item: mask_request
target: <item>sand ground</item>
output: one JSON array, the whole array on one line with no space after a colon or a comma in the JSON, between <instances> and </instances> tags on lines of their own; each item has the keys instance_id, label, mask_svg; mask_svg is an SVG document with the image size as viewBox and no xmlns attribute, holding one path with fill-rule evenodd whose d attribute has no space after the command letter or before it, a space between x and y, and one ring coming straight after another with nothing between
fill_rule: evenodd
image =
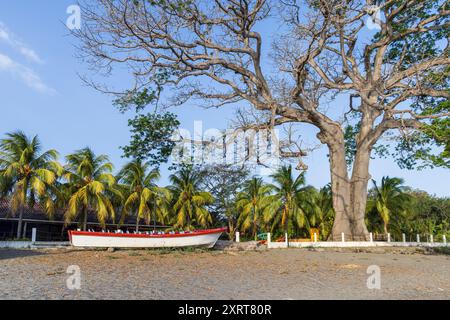
<instances>
[{"instance_id":1,"label":"sand ground","mask_svg":"<svg viewBox=\"0 0 450 320\"><path fill-rule=\"evenodd\" d=\"M203 251L115 251L77 251L65 249L52 250L0 250L0 299L184 299L188 300L219 299L233 300L238 299L277 299L450 299L450 256L422 254L410 252L357 252L353 250L340 251L329 249L311 250L305 249L267 250L243 252ZM81 273L81 290L68 290L66 282L70 275L65 272L70 265L79 266ZM367 289L367 268L373 265L379 266L381 271L381 289Z\"/></svg>"}]
</instances>

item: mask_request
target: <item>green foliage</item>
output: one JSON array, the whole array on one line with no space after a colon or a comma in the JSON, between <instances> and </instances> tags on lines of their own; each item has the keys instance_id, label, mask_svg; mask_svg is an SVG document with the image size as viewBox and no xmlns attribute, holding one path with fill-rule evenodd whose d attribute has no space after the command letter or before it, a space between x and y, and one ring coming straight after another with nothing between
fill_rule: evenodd
<instances>
[{"instance_id":1,"label":"green foliage","mask_svg":"<svg viewBox=\"0 0 450 320\"><path fill-rule=\"evenodd\" d=\"M398 138L398 144L393 155L397 157L400 168L412 169L416 168L421 169L428 167L439 167L450 168L450 118L447 116L433 119L427 123L423 123L421 131L417 131L409 135L405 135ZM450 102L446 101L438 103L432 101L428 101L428 106L423 109L422 115L445 113L450 112Z\"/></svg>"},{"instance_id":2,"label":"green foliage","mask_svg":"<svg viewBox=\"0 0 450 320\"><path fill-rule=\"evenodd\" d=\"M211 193L215 200L208 208L214 218L215 223L219 225L227 222L230 233L230 239L234 239L234 233L237 225L238 211L235 205L238 193L242 190L242 182L246 180L249 176L249 172L246 168L230 166L231 165L213 165L200 168L201 184L201 188Z\"/></svg>"},{"instance_id":3,"label":"green foliage","mask_svg":"<svg viewBox=\"0 0 450 320\"><path fill-rule=\"evenodd\" d=\"M444 50L439 41L447 38L450 32L448 28L438 27L444 25L450 21L448 17L443 16L429 24L429 32L415 32L399 38L391 44L386 57L388 63L395 63L402 58L401 70L409 67L414 64L419 60L425 60L434 57ZM413 28L421 22L429 18L437 12L444 9L448 10L449 4L442 0L421 0L411 5L411 3L399 14L391 21L391 33L398 34L406 31L410 28ZM391 12L406 4L410 0L400 0L396 1L392 1L385 9ZM382 36L379 32L375 37L375 40L379 40ZM403 51L404 46L407 46L407 51Z\"/></svg>"},{"instance_id":4,"label":"green foliage","mask_svg":"<svg viewBox=\"0 0 450 320\"><path fill-rule=\"evenodd\" d=\"M182 12L188 9L191 4L193 3L192 0L175 0L171 1L165 0L147 0L151 5L160 7L166 10L176 11L178 12ZM139 1L135 0L135 3Z\"/></svg>"},{"instance_id":5,"label":"green foliage","mask_svg":"<svg viewBox=\"0 0 450 320\"><path fill-rule=\"evenodd\" d=\"M353 163L357 150L356 138L359 132L359 126L357 125L355 126L349 125L345 127L344 136L345 140L346 156L347 165L349 166Z\"/></svg>"},{"instance_id":6,"label":"green foliage","mask_svg":"<svg viewBox=\"0 0 450 320\"><path fill-rule=\"evenodd\" d=\"M305 178L303 174L293 177L292 168L286 166L278 169L272 176L274 184L265 184L261 178L253 178L244 182L242 192L238 195L236 206L239 214L238 225L243 233L249 231L255 240L260 231L273 233L274 238L281 237L286 232L292 237L310 238L310 227L319 228L321 239L326 240L332 228L334 220L334 213L330 185L318 190L311 186L305 186Z\"/></svg>"},{"instance_id":7,"label":"green foliage","mask_svg":"<svg viewBox=\"0 0 450 320\"><path fill-rule=\"evenodd\" d=\"M170 79L171 74L166 70L160 68L155 74L151 76L150 82L154 87L149 87L139 90L135 89L133 90L129 90L119 96L113 103L122 113L129 111L133 109L136 113L143 111L147 106L152 105L157 105L164 88L164 84Z\"/></svg>"},{"instance_id":8,"label":"green foliage","mask_svg":"<svg viewBox=\"0 0 450 320\"><path fill-rule=\"evenodd\" d=\"M415 242L415 235L419 234L424 240L424 236L432 234L438 239L444 235L449 236L450 228L450 198L440 198L432 196L425 192L412 190L402 185L402 180L397 178L384 178L384 185L379 188L374 188L369 191L366 222L370 230L376 233L384 233L384 222L380 210L385 204L388 209L388 215L389 231L394 239L401 239L403 233L409 236ZM377 201L381 203L377 207ZM383 198L379 195L384 193Z\"/></svg>"},{"instance_id":9,"label":"green foliage","mask_svg":"<svg viewBox=\"0 0 450 320\"><path fill-rule=\"evenodd\" d=\"M176 142L172 141L172 136L180 124L175 114L169 113L159 114L157 113L149 113L145 115L139 114L134 119L128 120L132 135L130 144L122 148L125 157L140 160L147 160L150 166L158 166L163 163L167 163Z\"/></svg>"},{"instance_id":10,"label":"green foliage","mask_svg":"<svg viewBox=\"0 0 450 320\"><path fill-rule=\"evenodd\" d=\"M157 100L158 94L156 90L146 88L139 92L128 91L122 96L114 101L114 103L122 113L129 111L133 106L136 112L143 110L147 106Z\"/></svg>"},{"instance_id":11,"label":"green foliage","mask_svg":"<svg viewBox=\"0 0 450 320\"><path fill-rule=\"evenodd\" d=\"M239 228L255 239L261 231L273 233L275 238L287 231L291 237L309 237L309 227L319 228L321 239L326 240L333 226L334 214L331 190L329 185L319 190L305 184L304 174L294 177L292 167L282 167L272 175L273 186L256 177L246 180L249 175L248 171L226 166L195 168L186 165L170 177L172 185L166 188L159 187L156 183L160 173L150 165L139 160L134 160L126 164L115 178L112 174L113 166L105 155L96 156L88 147L67 156L65 170L56 161L57 151L40 152L41 146L37 137L30 139L22 132L8 134L0 143L0 185L1 195L10 198L13 209L25 205L33 206L37 201L49 214L57 209L64 209L67 223L78 217L81 224L85 226L88 211L94 211L101 224L114 220L115 212L122 212L122 218L129 214L150 224L152 219L160 223L188 229L211 226L215 219L219 226L228 222L230 226ZM450 199L431 196L421 191L413 191L403 185L403 179L384 177L379 185L375 182L369 193L366 222L370 230L377 233L389 232L396 239L401 239L402 232L408 235L421 234L423 239L425 235L433 234L438 239L445 235L450 238Z\"/></svg>"},{"instance_id":12,"label":"green foliage","mask_svg":"<svg viewBox=\"0 0 450 320\"><path fill-rule=\"evenodd\" d=\"M389 157L394 158L400 168L409 170L439 167L450 168L450 116L443 116L422 122L420 130L414 130L391 138L397 143L391 146L381 141L373 147L373 156L385 158ZM427 98L420 98L415 104L415 109L419 112L418 116L446 114L450 113L450 101L437 101ZM345 128L346 152L346 157L348 166L352 164L357 151L356 138L359 133L358 126L349 125Z\"/></svg>"},{"instance_id":13,"label":"green foliage","mask_svg":"<svg viewBox=\"0 0 450 320\"><path fill-rule=\"evenodd\" d=\"M173 201L172 206L173 210L175 227L191 229L196 226L201 227L209 227L212 223L212 217L206 207L215 201L213 197L209 192L202 191L200 187L201 179L200 174L189 167L183 167L177 172L169 177L172 184L168 189L172 191L173 197Z\"/></svg>"},{"instance_id":14,"label":"green foliage","mask_svg":"<svg viewBox=\"0 0 450 320\"><path fill-rule=\"evenodd\" d=\"M411 233L428 234L433 234L438 236L447 235L447 238L450 234L450 198L440 198L433 196L431 196L425 192L421 191L411 191L408 193L412 196L411 211L411 217L404 223L405 227L409 229Z\"/></svg>"},{"instance_id":15,"label":"green foliage","mask_svg":"<svg viewBox=\"0 0 450 320\"><path fill-rule=\"evenodd\" d=\"M84 148L66 157L67 164L65 167L64 179L67 181L66 188L69 198L65 215L66 222L68 223L79 217L80 224L85 231L89 210L94 210L100 224L104 227L107 220L115 218L115 210L111 201L110 193L114 193L121 197L120 192L116 187L116 180L112 174L113 166L106 155L101 155L97 156L90 148Z\"/></svg>"},{"instance_id":16,"label":"green foliage","mask_svg":"<svg viewBox=\"0 0 450 320\"><path fill-rule=\"evenodd\" d=\"M269 220L264 217L266 210L274 200L271 196L272 187L263 182L262 178L253 177L252 179L248 180L243 183L243 190L238 195L236 203L236 207L239 213L239 216L237 224L241 231L250 231L255 241L261 228L268 232L268 227L267 227Z\"/></svg>"},{"instance_id":17,"label":"green foliage","mask_svg":"<svg viewBox=\"0 0 450 320\"><path fill-rule=\"evenodd\" d=\"M10 178L5 177L4 175L0 174L0 199L5 198L12 189L13 187L13 180Z\"/></svg>"},{"instance_id":18,"label":"green foliage","mask_svg":"<svg viewBox=\"0 0 450 320\"><path fill-rule=\"evenodd\" d=\"M149 225L151 221L158 222L163 225L169 223L169 207L171 199L171 193L165 188L161 188L156 185L156 181L160 178L160 174L158 170L150 170L149 164L143 163L139 160L134 160L124 165L116 179L126 191L126 196L123 208L122 216L120 220L122 224L127 215L134 214L136 217L136 229L138 229L140 219L144 219Z\"/></svg>"},{"instance_id":19,"label":"green foliage","mask_svg":"<svg viewBox=\"0 0 450 320\"><path fill-rule=\"evenodd\" d=\"M308 188L302 188L305 183L305 178L303 173L294 178L292 170L292 166L284 166L280 168L271 176L274 182L271 186L275 194L271 205L266 210L266 219L272 221L272 230L279 225L286 232L295 228L309 228L309 223L305 209L308 202L302 201L302 195L309 192Z\"/></svg>"},{"instance_id":20,"label":"green foliage","mask_svg":"<svg viewBox=\"0 0 450 320\"><path fill-rule=\"evenodd\" d=\"M30 138L20 131L11 133L7 133L5 138L0 141L0 194L3 196L9 195L13 215L26 206L32 207L38 202L50 218L53 216L59 192L56 187L57 178L62 174L62 167L57 161L58 154L56 150L50 150L43 152L40 140L37 136Z\"/></svg>"},{"instance_id":21,"label":"green foliage","mask_svg":"<svg viewBox=\"0 0 450 320\"><path fill-rule=\"evenodd\" d=\"M394 150L389 150L388 155L394 157L401 168L412 169L421 169L427 167L450 167L449 151L450 147L449 143L450 121L448 115L424 122L420 129L408 134L401 135L396 139L398 143ZM414 66L418 62L425 61L441 54L446 49L442 42L450 36L450 28L441 26L447 25L450 21L448 15L437 19L427 26L428 32L416 32L400 37L390 45L384 62L392 65L400 63L399 67L400 71ZM441 10L448 10L450 6L449 1L435 0L424 0L412 5L396 16L391 23L393 33L398 34L412 28ZM416 99L411 107L418 116L438 115L448 113L450 109L448 101L425 96ZM444 67L437 70L431 70L421 75L425 80L420 86L436 89L448 90L450 67ZM407 0L398 0L391 3L386 9L392 11L405 4ZM379 33L375 37L375 41L383 36Z\"/></svg>"},{"instance_id":22,"label":"green foliage","mask_svg":"<svg viewBox=\"0 0 450 320\"><path fill-rule=\"evenodd\" d=\"M397 178L383 177L380 187L373 179L373 196L369 198L368 205L368 211L375 211L381 218L383 222L383 231L386 235L388 232L388 228L393 212L395 212L401 216L405 216L410 204L410 196L405 191L404 183L403 179Z\"/></svg>"},{"instance_id":23,"label":"green foliage","mask_svg":"<svg viewBox=\"0 0 450 320\"><path fill-rule=\"evenodd\" d=\"M406 0L390 1L383 10L392 12L402 6L407 4L406 9L397 14L390 22L391 28L389 34L383 34L381 31L374 36L373 42L392 36L397 36L395 40L389 46L384 59L386 65L396 66L398 71L414 68L415 64L434 58L442 54L446 49L443 43L450 35L448 24L450 20L448 16L442 16L427 25L427 32L406 32L405 35L399 36L406 31L417 26L421 22L436 14L440 10L448 10L450 6L449 1L437 0L422 0L415 3ZM449 139L450 134L449 117L444 115L450 112L449 104L447 100L430 97L425 94L412 101L408 101L417 118L422 121L421 127L400 134L393 138L397 145L391 147L381 141L373 147L373 155L381 157L389 157L394 158L399 166L406 169L422 169L426 167L450 167L449 151L450 147ZM421 74L420 87L444 90L448 90L450 67L440 67ZM359 132L359 125L348 125L345 129L347 161L351 165L357 150L356 139ZM443 116L429 120L421 120L421 117L430 115L443 115ZM382 4L386 1L379 1L375 4ZM357 117L358 115L355 111L352 116Z\"/></svg>"},{"instance_id":24,"label":"green foliage","mask_svg":"<svg viewBox=\"0 0 450 320\"><path fill-rule=\"evenodd\" d=\"M346 153L346 161L348 166L352 165L357 152L357 146L356 139L359 133L359 125L346 125L344 133ZM388 146L381 143L377 143L373 148L373 155L383 158L387 157L390 153Z\"/></svg>"},{"instance_id":25,"label":"green foliage","mask_svg":"<svg viewBox=\"0 0 450 320\"><path fill-rule=\"evenodd\" d=\"M151 166L158 166L163 163L166 163L170 155L175 144L170 140L173 134L180 124L175 114L169 112L159 113L156 108L154 113L140 114L148 105L157 104L164 87L163 84L169 80L170 74L165 70L161 70L152 76L152 82L156 88L145 88L141 90L134 90L126 92L113 102L123 114L132 109L138 114L127 122L132 134L131 140L129 145L122 148L124 152L124 157L141 160L147 160Z\"/></svg>"},{"instance_id":26,"label":"green foliage","mask_svg":"<svg viewBox=\"0 0 450 320\"><path fill-rule=\"evenodd\" d=\"M331 190L331 186L330 184L318 190L312 187L305 188L305 192L301 193L299 200L304 205L310 227L319 228L321 240L326 240L330 234L333 226L335 214L333 207L332 195Z\"/></svg>"}]
</instances>

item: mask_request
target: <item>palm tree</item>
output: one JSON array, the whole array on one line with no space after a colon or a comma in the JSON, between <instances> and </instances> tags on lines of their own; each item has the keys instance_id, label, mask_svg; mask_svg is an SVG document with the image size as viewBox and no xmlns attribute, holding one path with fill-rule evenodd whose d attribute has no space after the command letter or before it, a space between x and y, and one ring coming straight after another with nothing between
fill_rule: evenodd
<instances>
[{"instance_id":1,"label":"palm tree","mask_svg":"<svg viewBox=\"0 0 450 320\"><path fill-rule=\"evenodd\" d=\"M331 185L328 185L318 190L312 187L306 188L307 190L299 196L300 203L306 203L307 207L305 208L308 218L309 225L312 227L318 227L321 235L323 239L327 238L330 232L333 225L335 215L333 207L331 191Z\"/></svg>"},{"instance_id":2,"label":"palm tree","mask_svg":"<svg viewBox=\"0 0 450 320\"><path fill-rule=\"evenodd\" d=\"M377 211L383 222L384 233L388 234L388 227L392 214L399 214L405 211L408 206L410 199L410 195L405 192L405 187L403 186L404 180L399 178L382 177L381 187L378 187L376 181L372 180L374 188L374 197L368 201L368 208L371 208Z\"/></svg>"},{"instance_id":3,"label":"palm tree","mask_svg":"<svg viewBox=\"0 0 450 320\"><path fill-rule=\"evenodd\" d=\"M309 225L305 211L305 207L308 203L302 201L302 193L308 192L308 188L301 188L305 183L305 179L304 174L301 174L294 179L292 172L292 166L282 166L271 176L274 181L272 187L275 192L275 200L271 206L267 209L269 215L274 221L274 226L281 224L287 234L291 222L302 228Z\"/></svg>"},{"instance_id":4,"label":"palm tree","mask_svg":"<svg viewBox=\"0 0 450 320\"><path fill-rule=\"evenodd\" d=\"M122 183L127 190L127 195L124 206L124 213L128 214L132 212L136 212L136 231L139 232L139 222L144 217L149 225L152 213L154 214L154 219L164 223L168 214L168 203L171 198L171 194L167 189L158 187L155 182L161 177L157 169L149 171L149 164L145 164L138 160L133 160L124 166L118 175L117 180Z\"/></svg>"},{"instance_id":5,"label":"palm tree","mask_svg":"<svg viewBox=\"0 0 450 320\"><path fill-rule=\"evenodd\" d=\"M50 192L62 170L61 164L57 163L58 153L54 150L49 150L41 153L41 144L38 137L28 138L21 130L13 133L8 133L5 138L0 141L0 171L2 190L2 194L10 193L11 210L14 215L19 210L19 219L17 231L17 238L22 237L22 226L24 210L27 205L33 207L38 201L49 216L53 215L55 208L55 198Z\"/></svg>"},{"instance_id":6,"label":"palm tree","mask_svg":"<svg viewBox=\"0 0 450 320\"><path fill-rule=\"evenodd\" d=\"M111 202L115 213L119 213L120 217L118 221L118 228L123 225L128 214L125 209L125 203L131 193L130 187L127 185L118 183L118 177L116 177L116 183L114 187L114 192L106 191L105 195L106 195Z\"/></svg>"},{"instance_id":7,"label":"palm tree","mask_svg":"<svg viewBox=\"0 0 450 320\"><path fill-rule=\"evenodd\" d=\"M254 177L244 183L243 191L238 194L236 206L239 212L238 224L243 231L251 229L252 231L252 236L256 241L260 225L264 222L264 210L268 207L272 200L270 196L272 188L268 185L265 185L262 178Z\"/></svg>"},{"instance_id":8,"label":"palm tree","mask_svg":"<svg viewBox=\"0 0 450 320\"><path fill-rule=\"evenodd\" d=\"M66 224L70 222L79 215L83 230L86 230L87 226L88 212L92 209L96 211L97 217L100 224L104 227L107 219L110 217L115 218L115 211L108 193L114 193L119 196L121 195L115 186L116 180L112 174L113 166L106 155L96 156L94 152L89 148L84 148L66 157L67 164L64 176L67 182L67 187L69 194L68 208L65 213Z\"/></svg>"},{"instance_id":9,"label":"palm tree","mask_svg":"<svg viewBox=\"0 0 450 320\"><path fill-rule=\"evenodd\" d=\"M191 229L194 221L198 226L206 227L212 223L212 217L206 207L206 206L214 202L213 196L208 192L204 192L200 190L201 177L189 167L184 167L177 172L169 177L172 184L169 188L173 195L173 209L176 216L176 227Z\"/></svg>"}]
</instances>

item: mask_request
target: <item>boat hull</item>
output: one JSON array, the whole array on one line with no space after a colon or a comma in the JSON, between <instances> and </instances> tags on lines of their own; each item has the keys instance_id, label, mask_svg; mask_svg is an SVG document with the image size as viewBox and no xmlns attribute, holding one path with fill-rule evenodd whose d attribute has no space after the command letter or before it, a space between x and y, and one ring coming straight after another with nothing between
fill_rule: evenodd
<instances>
[{"instance_id":1,"label":"boat hull","mask_svg":"<svg viewBox=\"0 0 450 320\"><path fill-rule=\"evenodd\" d=\"M193 233L177 234L151 235L141 234L126 234L104 233L70 231L69 236L71 244L75 247L98 248L176 248L197 247L210 248L214 247L220 236L227 229L215 229L213 230L198 231Z\"/></svg>"}]
</instances>

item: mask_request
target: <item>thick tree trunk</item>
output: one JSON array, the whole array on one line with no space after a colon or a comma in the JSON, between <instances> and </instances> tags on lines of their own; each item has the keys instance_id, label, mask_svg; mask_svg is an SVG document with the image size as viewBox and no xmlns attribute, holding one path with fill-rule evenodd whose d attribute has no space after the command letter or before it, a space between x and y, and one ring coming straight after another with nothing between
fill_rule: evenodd
<instances>
[{"instance_id":1,"label":"thick tree trunk","mask_svg":"<svg viewBox=\"0 0 450 320\"><path fill-rule=\"evenodd\" d=\"M257 227L257 216L256 211L257 213L257 209L255 206L253 209L253 236L255 241L257 241L257 236L258 232Z\"/></svg>"},{"instance_id":2,"label":"thick tree trunk","mask_svg":"<svg viewBox=\"0 0 450 320\"><path fill-rule=\"evenodd\" d=\"M350 192L350 183L348 177L345 156L345 148L330 150L330 160L331 182L333 206L335 213L335 218L333 228L329 240L333 241L337 241L341 239L343 232L346 238L352 236L351 221L351 214L352 216L350 200L351 199Z\"/></svg>"},{"instance_id":3,"label":"thick tree trunk","mask_svg":"<svg viewBox=\"0 0 450 320\"><path fill-rule=\"evenodd\" d=\"M19 215L18 225L16 238L19 239L21 238L22 234L23 217L25 208L23 204L20 208Z\"/></svg>"},{"instance_id":4,"label":"thick tree trunk","mask_svg":"<svg viewBox=\"0 0 450 320\"><path fill-rule=\"evenodd\" d=\"M353 170L351 180L348 175L347 166L345 155L345 146L343 140L338 147L335 143L330 150L330 163L333 199L333 205L336 215L334 225L329 240L334 241L341 241L343 232L346 240L368 240L369 236L365 222L365 215L367 199L367 187L370 176L368 171L370 158L370 151L367 149L358 150L353 166Z\"/></svg>"},{"instance_id":5,"label":"thick tree trunk","mask_svg":"<svg viewBox=\"0 0 450 320\"><path fill-rule=\"evenodd\" d=\"M137 214L136 223L136 232L139 232L139 225L140 219L139 214Z\"/></svg>"},{"instance_id":6,"label":"thick tree trunk","mask_svg":"<svg viewBox=\"0 0 450 320\"><path fill-rule=\"evenodd\" d=\"M283 224L284 222L284 229L286 235L289 231L289 212L287 208L286 209L286 205L283 209L283 215L284 219Z\"/></svg>"},{"instance_id":7,"label":"thick tree trunk","mask_svg":"<svg viewBox=\"0 0 450 320\"><path fill-rule=\"evenodd\" d=\"M187 227L188 229L186 230L191 230L191 218L188 212L187 217Z\"/></svg>"},{"instance_id":8,"label":"thick tree trunk","mask_svg":"<svg viewBox=\"0 0 450 320\"><path fill-rule=\"evenodd\" d=\"M357 152L353 166L352 181L351 180L352 188L351 192L352 200L353 219L352 223L353 235L354 240L368 240L368 235L369 235L365 221L366 208L367 202L368 182L370 178L369 170L370 154L370 150L364 147L360 147Z\"/></svg>"},{"instance_id":9,"label":"thick tree trunk","mask_svg":"<svg viewBox=\"0 0 450 320\"><path fill-rule=\"evenodd\" d=\"M85 207L83 210L83 231L87 231L87 225L88 215L88 211Z\"/></svg>"},{"instance_id":10,"label":"thick tree trunk","mask_svg":"<svg viewBox=\"0 0 450 320\"><path fill-rule=\"evenodd\" d=\"M233 240L235 237L235 228L234 223L230 217L228 221L229 234L230 240Z\"/></svg>"}]
</instances>

